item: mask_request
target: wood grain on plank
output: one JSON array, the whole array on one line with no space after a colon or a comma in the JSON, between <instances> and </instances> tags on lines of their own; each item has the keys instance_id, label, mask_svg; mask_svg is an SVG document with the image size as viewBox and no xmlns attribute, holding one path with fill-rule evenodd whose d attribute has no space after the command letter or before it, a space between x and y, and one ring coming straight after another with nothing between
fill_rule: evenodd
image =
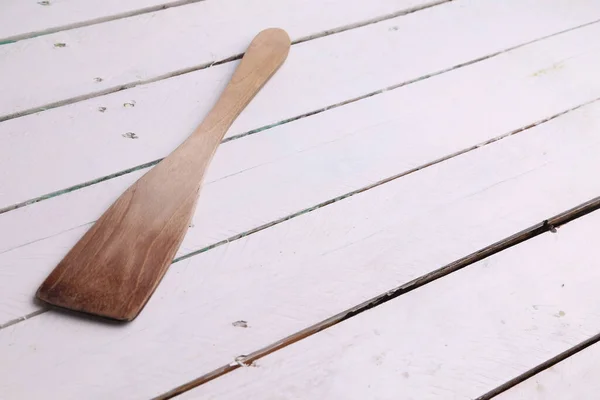
<instances>
[{"instance_id":1,"label":"wood grain on plank","mask_svg":"<svg viewBox=\"0 0 600 400\"><path fill-rule=\"evenodd\" d=\"M0 373L5 379L3 390L14 398L36 398L50 390L61 398L151 397L220 366L372 297L593 197L600 192L600 183L585 173L598 168L600 104L593 104L547 123L381 186L183 261L170 269L148 306L148 310L127 326L113 326L50 312L0 330ZM32 259L43 256L45 249L37 254L30 250L25 255ZM93 375L87 375L85 365L95 365ZM68 384L56 385L64 375L70 377ZM27 385L31 376L40 376L35 385ZM247 321L247 329L234 324L239 320ZM424 335L424 329L414 329L413 334ZM508 296L511 292L502 287L501 294ZM98 376L102 376L102 384L96 384Z\"/></svg>"},{"instance_id":2,"label":"wood grain on plank","mask_svg":"<svg viewBox=\"0 0 600 400\"><path fill-rule=\"evenodd\" d=\"M570 400L595 399L600 389L600 371L598 367L598 360L600 356L600 344L595 344L575 354L555 365L537 374L496 397L499 400L552 400L557 399Z\"/></svg>"},{"instance_id":3,"label":"wood grain on plank","mask_svg":"<svg viewBox=\"0 0 600 400\"><path fill-rule=\"evenodd\" d=\"M51 0L39 1L5 0L0 5L0 42L13 41L39 35L101 22L188 3L199 0L131 0L127 1L113 0L99 0L82 2L75 0Z\"/></svg>"},{"instance_id":4,"label":"wood grain on plank","mask_svg":"<svg viewBox=\"0 0 600 400\"><path fill-rule=\"evenodd\" d=\"M166 77L176 72L180 73L241 54L256 33L270 26L278 26L288 31L293 40L306 38L326 32L437 2L437 0L374 0L366 3L360 0L332 0L318 3L301 0L220 0L206 1L67 31L60 32L0 46L0 85L3 89L3 95L0 99L0 119L61 101L120 89L127 84Z\"/></svg>"},{"instance_id":5,"label":"wood grain on plank","mask_svg":"<svg viewBox=\"0 0 600 400\"><path fill-rule=\"evenodd\" d=\"M262 31L254 38L224 91L212 110L186 141L123 193L69 252L42 284L37 293L37 298L49 304L114 319L129 321L135 318L146 303L165 273L182 241L192 218L204 175L223 136L240 113L283 63L289 51L290 38L282 29L271 28Z\"/></svg>"},{"instance_id":6,"label":"wood grain on plank","mask_svg":"<svg viewBox=\"0 0 600 400\"><path fill-rule=\"evenodd\" d=\"M469 2L459 1L298 45L292 48L293 56L242 114L230 129L229 136L240 134L333 105L394 85L420 78L587 21L594 10L579 18L555 18L556 6L543 8L551 11L540 14L538 4L522 0ZM180 144L208 111L223 89L235 66L229 63L223 65L29 116L0 123L0 171L5 171L0 186L0 209L162 158ZM540 74L540 81L556 74ZM507 31L507 20L515 26ZM481 35L472 35L472 31L485 32ZM19 170L19 175L6 172ZM579 9L572 3L574 13Z\"/></svg>"},{"instance_id":7,"label":"wood grain on plank","mask_svg":"<svg viewBox=\"0 0 600 400\"><path fill-rule=\"evenodd\" d=\"M267 397L286 399L301 397L305 399L339 398L352 399L376 398L383 399L472 399L557 353L600 331L600 305L597 300L596 282L600 279L598 261L600 250L593 240L600 218L600 213L596 212L561 227L557 234L547 233L483 260L471 266L346 321L257 361L255 367L239 369L184 394L182 399L259 399ZM563 399L555 391L553 399Z\"/></svg>"},{"instance_id":8,"label":"wood grain on plank","mask_svg":"<svg viewBox=\"0 0 600 400\"><path fill-rule=\"evenodd\" d=\"M178 253L184 255L336 197L493 138L527 126L590 100L600 95L600 82L594 72L600 65L600 55L591 39L600 33L600 26L590 26L509 52L486 61L263 132L221 145L209 170L193 223ZM89 226L143 171L141 171L0 215L0 224L14 229L0 231L3 250L21 246L0 256L0 291L3 295L3 305L0 309L0 324L38 310L38 306L31 302L30 294ZM64 238L44 239L65 231ZM561 62L561 69L552 67Z\"/></svg>"}]
</instances>

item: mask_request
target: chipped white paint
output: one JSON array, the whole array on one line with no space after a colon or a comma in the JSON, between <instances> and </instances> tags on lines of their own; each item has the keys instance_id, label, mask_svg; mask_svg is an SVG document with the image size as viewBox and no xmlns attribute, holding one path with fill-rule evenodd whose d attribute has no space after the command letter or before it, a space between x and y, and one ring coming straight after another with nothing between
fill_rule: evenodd
<instances>
[{"instance_id":1,"label":"chipped white paint","mask_svg":"<svg viewBox=\"0 0 600 400\"><path fill-rule=\"evenodd\" d=\"M190 2L183 0L87 0L83 1L75 0L3 0L0 4L0 42L5 41L17 40L59 30L106 21L117 18L163 7L169 7Z\"/></svg>"},{"instance_id":2,"label":"chipped white paint","mask_svg":"<svg viewBox=\"0 0 600 400\"><path fill-rule=\"evenodd\" d=\"M434 0L333 0L317 2L301 0L218 0L201 2L38 37L0 46L0 86L4 92L0 99L0 117L68 99L117 88L124 84L151 79L218 61L243 52L254 35L266 27L276 26L286 29L293 41L339 28L433 2ZM567 18L566 26L589 19L575 13L574 18Z\"/></svg>"},{"instance_id":3,"label":"chipped white paint","mask_svg":"<svg viewBox=\"0 0 600 400\"><path fill-rule=\"evenodd\" d=\"M585 172L600 168L599 152L600 104L596 103L532 129L436 165L197 256L172 266L143 313L131 324L115 326L51 312L0 330L0 374L4 380L3 392L14 398L37 398L50 390L61 399L129 397L149 398L244 355L395 286L430 271L596 195L600 190L600 180L591 180ZM42 277L53 267L26 261L38 259L71 243L72 237L55 236L53 246L29 249L6 275L29 269ZM433 337L445 329L418 329L407 331L418 337ZM498 302L511 302L510 291L502 285ZM527 308L534 304L548 304L542 299L521 303L516 296L511 300ZM233 321L247 320L247 330L232 326ZM540 265L530 261L520 266L525 271ZM578 269L568 269L571 280L581 276ZM34 385L27 385L31 376L44 376ZM68 384L56 385L65 375L70 377ZM412 313L416 324L423 314ZM96 385L98 375L103 377L102 385ZM462 285L452 284L458 293ZM508 363L508 370L519 366ZM575 307L564 306L567 313ZM476 305L471 299L464 304ZM465 286L474 286L466 279Z\"/></svg>"},{"instance_id":4,"label":"chipped white paint","mask_svg":"<svg viewBox=\"0 0 600 400\"><path fill-rule=\"evenodd\" d=\"M177 255L183 255L365 186L539 121L600 96L600 77L593 73L600 65L600 52L591 39L600 35L598 24L538 42L485 61L323 113L224 144L220 147L207 177L194 220L194 227L190 229ZM140 171L0 215L0 224L16 228L0 232L0 266L4 279L0 279L0 292L4 292L6 300L0 310L0 324L39 309L31 300L31 295L44 277L104 209L144 171ZM33 261L25 256L32 253L47 255ZM44 239L66 231L63 237Z\"/></svg>"},{"instance_id":5,"label":"chipped white paint","mask_svg":"<svg viewBox=\"0 0 600 400\"><path fill-rule=\"evenodd\" d=\"M546 233L459 271L346 321L257 361L254 368L242 368L182 395L181 399L301 399L473 399L600 331L600 304L597 300L597 283L600 278L598 263L600 248L594 241L600 220L597 212L558 229L558 234ZM547 399L568 399L555 390ZM594 399L597 392L590 396L576 397L580 399Z\"/></svg>"},{"instance_id":6,"label":"chipped white paint","mask_svg":"<svg viewBox=\"0 0 600 400\"><path fill-rule=\"evenodd\" d=\"M572 400L595 399L600 391L600 370L598 366L598 361L600 357L600 344L595 344L521 383L496 397L497 400ZM590 317L597 319L597 315Z\"/></svg>"}]
</instances>

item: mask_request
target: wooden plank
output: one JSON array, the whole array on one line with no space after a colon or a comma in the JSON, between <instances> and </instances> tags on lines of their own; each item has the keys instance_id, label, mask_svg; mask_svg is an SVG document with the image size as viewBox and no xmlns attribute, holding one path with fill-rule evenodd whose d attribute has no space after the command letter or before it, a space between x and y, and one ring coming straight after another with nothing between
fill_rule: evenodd
<instances>
[{"instance_id":1,"label":"wooden plank","mask_svg":"<svg viewBox=\"0 0 600 400\"><path fill-rule=\"evenodd\" d=\"M549 400L553 399L570 400L595 399L600 389L600 371L598 367L598 359L600 355L600 344L595 344L530 378L496 397L499 400Z\"/></svg>"},{"instance_id":2,"label":"wooden plank","mask_svg":"<svg viewBox=\"0 0 600 400\"><path fill-rule=\"evenodd\" d=\"M3 89L3 95L0 99L0 120L16 116L66 100L73 101L93 95L119 90L124 86L167 77L206 66L242 53L257 32L270 27L279 27L287 30L293 40L309 38L340 29L433 3L438 0L374 0L366 3L360 0L332 0L318 3L301 0L222 0L201 2L38 37L0 46L0 85ZM570 27L581 19L582 15L576 15L565 24ZM594 9L586 6L588 12Z\"/></svg>"},{"instance_id":3,"label":"wooden plank","mask_svg":"<svg viewBox=\"0 0 600 400\"><path fill-rule=\"evenodd\" d=\"M341 398L348 399L380 398L425 399L472 399L557 353L596 333L600 328L600 307L595 283L600 277L597 261L600 251L589 239L595 236L600 219L600 213L596 212L560 228L557 234L548 233L532 239L346 321L257 361L255 368L242 368L180 396L184 399L290 398L300 395L305 399ZM564 399L557 392L553 392L552 399Z\"/></svg>"},{"instance_id":4,"label":"wooden plank","mask_svg":"<svg viewBox=\"0 0 600 400\"><path fill-rule=\"evenodd\" d=\"M67 29L84 26L171 7L193 2L198 0L131 0L126 2L118 0L99 0L82 2L75 0L56 0L38 1L4 0L0 5L0 42L10 42Z\"/></svg>"},{"instance_id":5,"label":"wooden plank","mask_svg":"<svg viewBox=\"0 0 600 400\"><path fill-rule=\"evenodd\" d=\"M600 104L595 103L532 129L499 141L301 216L181 262L171 268L142 315L130 324L117 326L54 312L49 312L0 330L0 373L6 383L3 391L13 398L36 398L49 391L61 398L151 397L233 360L237 355L246 354L415 277L419 276L596 195L600 192L600 183L585 173L599 168L597 131L600 127ZM16 268L2 268L3 277L23 272L27 257L30 269L44 270L36 261L44 256L29 249ZM233 324L241 320L247 321L248 329ZM34 385L28 385L32 376L40 377ZM94 374L88 374L86 366L94 365ZM573 266L571 276L579 276L577 267ZM98 375L103 377L101 385L96 384Z\"/></svg>"},{"instance_id":6,"label":"wooden plank","mask_svg":"<svg viewBox=\"0 0 600 400\"><path fill-rule=\"evenodd\" d=\"M285 66L257 97L230 130L229 137L258 129L388 87L423 77L531 40L568 26L569 18L554 19L554 14L540 15L539 9L526 1L509 0L515 3L489 2L458 2L425 10L402 17L294 46ZM184 140L213 104L236 65L227 64L78 103L0 124L0 170L20 173L3 175L0 193L0 209L11 206L152 161L164 156ZM513 9L519 19L508 33L507 21L513 21ZM487 32L485 36L471 35L471 29ZM139 139L127 138L127 132L134 132ZM573 22L585 22L586 17Z\"/></svg>"},{"instance_id":7,"label":"wooden plank","mask_svg":"<svg viewBox=\"0 0 600 400\"><path fill-rule=\"evenodd\" d=\"M593 73L600 65L600 54L591 39L600 34L600 26L594 25L518 49L480 63L288 124L221 145L207 177L193 223L178 253L181 256L334 198L428 163L439 158L521 128L600 96L600 79ZM5 299L0 310L0 325L40 309L29 299L42 280L89 226L143 171L138 172L0 215L0 225L15 227L0 231L2 277L0 287ZM64 238L47 239L64 231Z\"/></svg>"}]
</instances>

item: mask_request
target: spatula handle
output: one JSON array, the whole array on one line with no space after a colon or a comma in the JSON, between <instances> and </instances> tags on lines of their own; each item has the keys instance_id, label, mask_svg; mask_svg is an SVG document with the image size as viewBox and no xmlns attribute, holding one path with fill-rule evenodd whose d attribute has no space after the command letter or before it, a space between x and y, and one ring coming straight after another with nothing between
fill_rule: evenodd
<instances>
[{"instance_id":1,"label":"spatula handle","mask_svg":"<svg viewBox=\"0 0 600 400\"><path fill-rule=\"evenodd\" d=\"M288 35L284 30L277 28L271 28L262 31L255 36L230 80L217 102L202 122L185 141L156 167L142 178L140 182L158 182L166 188L162 192L168 196L172 193L190 193L199 190L202 180L216 150L230 126L243 110L286 59L290 46L290 40Z\"/></svg>"},{"instance_id":2,"label":"spatula handle","mask_svg":"<svg viewBox=\"0 0 600 400\"><path fill-rule=\"evenodd\" d=\"M289 36L283 29L271 28L261 32L254 38L229 82L216 104L202 122L182 145L174 153L179 159L186 158L197 175L196 179L201 179L206 167L218 145L233 122L264 85L283 63L288 55L290 44Z\"/></svg>"},{"instance_id":3,"label":"spatula handle","mask_svg":"<svg viewBox=\"0 0 600 400\"><path fill-rule=\"evenodd\" d=\"M194 132L192 136L211 134L218 136L219 141L237 117L258 92L283 63L288 54L290 46L290 38L284 30L276 28L270 28L261 32L253 39L235 72L216 104L204 120Z\"/></svg>"}]
</instances>

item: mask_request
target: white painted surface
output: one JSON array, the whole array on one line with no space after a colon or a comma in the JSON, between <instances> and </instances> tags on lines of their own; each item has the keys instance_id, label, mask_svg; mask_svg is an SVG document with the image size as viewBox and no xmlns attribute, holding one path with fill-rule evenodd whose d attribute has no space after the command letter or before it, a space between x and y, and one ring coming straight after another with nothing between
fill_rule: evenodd
<instances>
[{"instance_id":1,"label":"white painted surface","mask_svg":"<svg viewBox=\"0 0 600 400\"><path fill-rule=\"evenodd\" d=\"M221 60L244 52L253 37L261 30L274 26L286 29L294 40L429 3L430 0L331 0L316 2L301 0L210 0L188 5L34 38L0 46L0 85L3 89L3 95L0 99L0 117L67 99L118 87L124 84L141 81ZM572 18L567 15L565 23L568 27L590 18L575 11ZM594 15L594 7L585 7ZM61 42L65 47L54 47ZM575 10L584 8L576 5Z\"/></svg>"},{"instance_id":2,"label":"white painted surface","mask_svg":"<svg viewBox=\"0 0 600 400\"><path fill-rule=\"evenodd\" d=\"M159 6L169 6L186 2L181 0L87 0L83 1L75 0L50 0L46 1L20 0L3 0L0 4L0 41L16 40L47 32L53 32L59 29L66 29L75 26L108 20L132 13L139 12Z\"/></svg>"},{"instance_id":3,"label":"white painted surface","mask_svg":"<svg viewBox=\"0 0 600 400\"><path fill-rule=\"evenodd\" d=\"M597 398L600 391L600 370L598 366L598 360L600 356L600 344L595 344L521 383L496 397L499 400L580 400Z\"/></svg>"},{"instance_id":4,"label":"white painted surface","mask_svg":"<svg viewBox=\"0 0 600 400\"><path fill-rule=\"evenodd\" d=\"M238 355L248 353L395 286L430 271L556 213L591 198L600 191L600 183L585 173L598 169L600 104L594 104L527 131L410 175L197 256L173 266L139 318L127 325L111 325L51 312L0 330L0 376L5 377L0 389L14 398L36 398L51 389L59 398L148 398L231 361ZM21 261L40 259L65 245L70 239L58 235L50 247L30 248ZM53 267L31 262L28 267L42 277ZM510 291L502 285L498 302L510 301ZM566 271L573 281L582 276L575 266ZM233 321L248 320L249 328L233 327ZM575 309L567 304L564 309L568 315L577 315ZM414 335L425 336L426 328L411 330ZM430 336L445 330L434 325ZM585 298L582 287L577 287L577 297ZM416 321L430 313L412 314ZM37 376L36 385L28 385L31 376ZM542 285L539 292L555 295ZM23 263L8 273L24 270ZM475 287L469 279L464 280L466 286ZM589 274L584 281L593 286ZM568 343L581 337L567 337Z\"/></svg>"},{"instance_id":5,"label":"white painted surface","mask_svg":"<svg viewBox=\"0 0 600 400\"><path fill-rule=\"evenodd\" d=\"M248 230L442 157L531 124L600 96L600 78L593 72L600 68L600 51L591 39L600 35L600 25L594 25L538 42L485 61L307 118L221 145L209 172L194 219L194 227L190 229L177 255L184 255ZM143 171L141 171L0 215L0 225L15 227L10 230L0 230L0 290L5 299L0 309L0 324L37 310L31 299L38 285L85 230ZM63 238L44 239L67 231ZM32 259L26 255L33 253L40 255Z\"/></svg>"},{"instance_id":6,"label":"white painted surface","mask_svg":"<svg viewBox=\"0 0 600 400\"><path fill-rule=\"evenodd\" d=\"M569 18L554 19L554 10L542 15L532 1L510 0L514 3L491 1L457 2L421 11L402 17L294 46L285 64L243 113L229 132L229 136L246 132L381 89L427 75L557 31L585 20L580 19L568 26ZM5 207L139 165L165 156L185 138L208 111L230 76L235 65L224 65L51 110L0 124L0 209ZM510 7L520 11L521 24L514 20L514 27L507 32L506 21L511 20ZM593 51L593 45L584 42L574 40L575 45ZM537 80L540 91L547 90L545 76ZM125 132L134 132L140 138L133 140L122 137ZM437 26L431 34L421 35L432 26ZM486 35L472 35L472 31L484 31ZM592 74L578 79L593 79ZM123 107L133 101L135 107ZM107 107L104 112L98 111L100 107ZM550 99L559 98L551 93ZM538 61L544 62L542 53Z\"/></svg>"},{"instance_id":7,"label":"white painted surface","mask_svg":"<svg viewBox=\"0 0 600 400\"><path fill-rule=\"evenodd\" d=\"M0 330L0 397L27 399L51 396L63 399L150 398L261 347L600 194L600 181L589 176L600 168L600 103L594 103L557 119L180 262L172 267L142 315L131 324L115 325L51 311ZM273 385L273 396L328 398L346 397L469 398L484 392L598 331L596 247L591 242L599 216L593 215L439 281L259 361L259 367L240 370L187 395L265 397L262 385L250 382L256 376ZM185 240L181 254L533 122L598 97L599 52L594 43L600 28L592 25L449 73L222 145L199 203L196 225ZM250 38L265 25L281 25L297 38L425 3L417 0L339 1L249 1L229 12L240 0L210 1L0 46L0 116L193 67L241 52ZM235 135L413 79L600 18L600 3L591 0L459 1L294 46L289 61L241 117L229 135ZM0 208L159 158L180 142L208 110L236 64L228 64L0 123ZM0 324L40 308L31 300L36 287L97 216L141 171L0 215ZM127 142L121 135L132 130L141 138ZM239 320L248 321L248 329L232 325ZM369 376L379 381L369 389Z\"/></svg>"},{"instance_id":8,"label":"white painted surface","mask_svg":"<svg viewBox=\"0 0 600 400\"><path fill-rule=\"evenodd\" d=\"M547 233L484 260L346 321L257 361L258 367L240 369L182 395L181 399L357 399L473 399L556 354L597 333L600 328L600 304L597 300L597 283L600 278L598 263L600 251L594 240L600 220L600 213L595 213L561 228L558 234ZM564 399L555 393L552 399Z\"/></svg>"}]
</instances>

